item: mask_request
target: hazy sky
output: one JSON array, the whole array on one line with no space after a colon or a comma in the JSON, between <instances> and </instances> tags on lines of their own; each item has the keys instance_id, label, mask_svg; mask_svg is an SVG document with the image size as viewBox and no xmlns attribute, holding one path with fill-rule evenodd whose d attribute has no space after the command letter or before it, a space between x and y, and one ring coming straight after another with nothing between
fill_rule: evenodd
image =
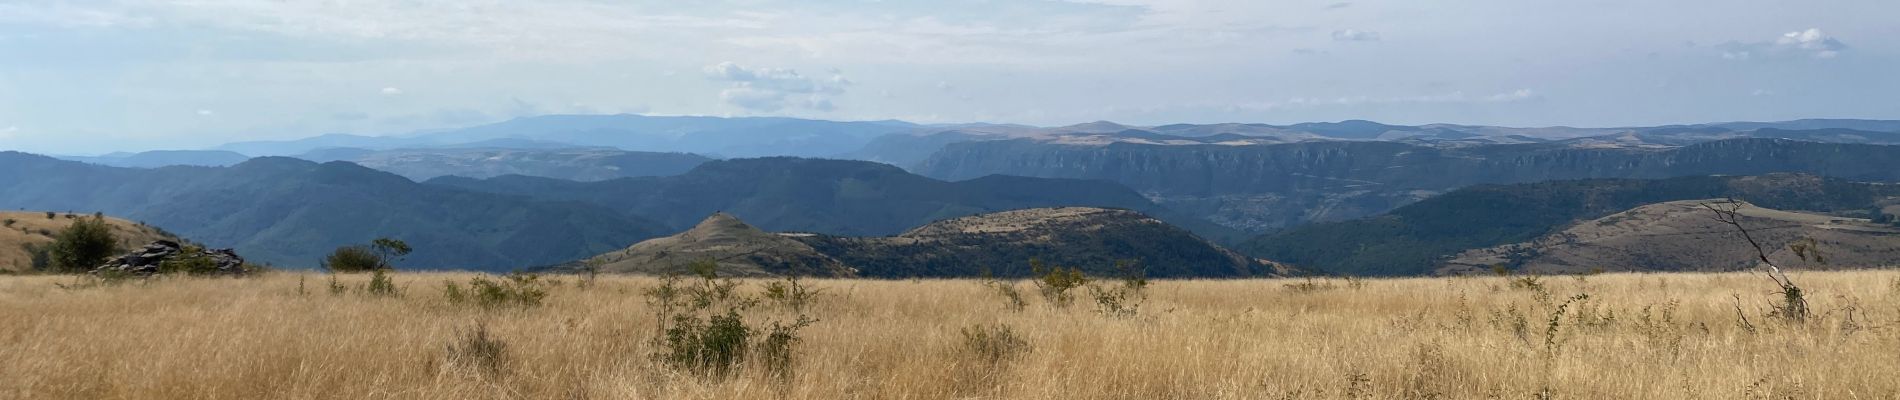
<instances>
[{"instance_id":1,"label":"hazy sky","mask_svg":"<svg viewBox=\"0 0 1900 400\"><path fill-rule=\"evenodd\" d=\"M1126 0L1023 1L907 0L810 1L188 0L164 1L0 0L0 149L82 153L127 149L203 147L227 141L292 138L324 133L384 134L491 122L516 116L555 113L621 113L796 116L829 119L901 119L919 122L1008 122L1054 125L1103 120L1142 124L1185 122L1301 122L1361 118L1396 123L1448 122L1481 124L1602 126L1819 117L1900 118L1900 2L1885 0L1449 0L1436 1Z\"/></svg>"}]
</instances>

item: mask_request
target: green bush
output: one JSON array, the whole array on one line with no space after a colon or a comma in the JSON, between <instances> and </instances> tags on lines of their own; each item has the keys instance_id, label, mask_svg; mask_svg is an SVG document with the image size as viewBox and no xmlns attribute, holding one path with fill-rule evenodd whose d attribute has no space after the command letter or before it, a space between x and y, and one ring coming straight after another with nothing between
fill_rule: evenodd
<instances>
[{"instance_id":1,"label":"green bush","mask_svg":"<svg viewBox=\"0 0 1900 400\"><path fill-rule=\"evenodd\" d=\"M345 246L338 248L328 255L322 263L322 267L332 272L341 273L357 273L382 270L388 268L382 256L365 246Z\"/></svg>"},{"instance_id":2,"label":"green bush","mask_svg":"<svg viewBox=\"0 0 1900 400\"><path fill-rule=\"evenodd\" d=\"M541 305L548 294L545 283L536 275L530 274L511 274L499 280L492 280L481 277L471 278L468 290L451 281L445 281L444 296L452 304L473 304L485 308L512 307L532 307Z\"/></svg>"},{"instance_id":3,"label":"green bush","mask_svg":"<svg viewBox=\"0 0 1900 400\"><path fill-rule=\"evenodd\" d=\"M820 291L807 288L795 279L766 285L764 292L774 301L794 311L798 315L791 322L775 321L764 327L748 324L746 313L757 308L761 300L737 292L740 283L718 277L711 261L694 262L691 268L700 278L688 284L677 277L667 276L660 285L643 291L658 323L655 341L657 348L651 359L667 367L711 378L726 378L749 360L771 377L785 379L794 373L795 345L801 341L798 331L817 321L802 311Z\"/></svg>"},{"instance_id":4,"label":"green bush","mask_svg":"<svg viewBox=\"0 0 1900 400\"><path fill-rule=\"evenodd\" d=\"M672 326L666 329L663 341L665 351L658 357L667 365L709 376L722 377L729 375L733 368L744 360L752 332L736 309L730 309L724 314L709 316L703 320L691 315L677 316Z\"/></svg>"},{"instance_id":5,"label":"green bush","mask_svg":"<svg viewBox=\"0 0 1900 400\"><path fill-rule=\"evenodd\" d=\"M795 275L790 275L780 280L770 281L764 284L763 290L765 299L795 312L802 313L822 295L822 290L812 288L802 283L799 277Z\"/></svg>"},{"instance_id":6,"label":"green bush","mask_svg":"<svg viewBox=\"0 0 1900 400\"><path fill-rule=\"evenodd\" d=\"M203 275L214 274L218 272L216 263L210 257L205 255L202 246L188 245L183 247L177 255L161 262L159 266L160 274L173 274L180 273L188 275Z\"/></svg>"},{"instance_id":7,"label":"green bush","mask_svg":"<svg viewBox=\"0 0 1900 400\"><path fill-rule=\"evenodd\" d=\"M52 268L57 272L74 273L89 271L114 255L119 251L117 240L102 217L75 218L67 229L57 234L50 250Z\"/></svg>"},{"instance_id":8,"label":"green bush","mask_svg":"<svg viewBox=\"0 0 1900 400\"><path fill-rule=\"evenodd\" d=\"M1051 304L1057 307L1066 307L1072 303L1074 299L1073 289L1087 285L1089 280L1078 268L1066 268L1058 266L1052 267L1045 267L1041 260L1030 260L1032 271L1037 277L1035 281L1042 296Z\"/></svg>"},{"instance_id":9,"label":"green bush","mask_svg":"<svg viewBox=\"0 0 1900 400\"><path fill-rule=\"evenodd\" d=\"M49 246L37 246L30 243L22 244L23 249L29 253L30 268L35 271L48 271L51 267L51 256Z\"/></svg>"},{"instance_id":10,"label":"green bush","mask_svg":"<svg viewBox=\"0 0 1900 400\"><path fill-rule=\"evenodd\" d=\"M363 293L376 297L401 297L400 289L396 286L391 278L381 269L377 269L372 272L373 274L370 280L363 288Z\"/></svg>"}]
</instances>

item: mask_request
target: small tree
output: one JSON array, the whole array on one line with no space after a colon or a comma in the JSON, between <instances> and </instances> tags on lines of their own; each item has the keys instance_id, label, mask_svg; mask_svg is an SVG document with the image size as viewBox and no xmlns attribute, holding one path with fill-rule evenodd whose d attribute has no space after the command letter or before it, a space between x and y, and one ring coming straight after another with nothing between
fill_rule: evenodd
<instances>
[{"instance_id":1,"label":"small tree","mask_svg":"<svg viewBox=\"0 0 1900 400\"><path fill-rule=\"evenodd\" d=\"M376 239L371 242L371 248L376 251L384 263L385 268L393 268L393 261L398 260L412 252L412 248L405 242L395 239L384 237Z\"/></svg>"},{"instance_id":2,"label":"small tree","mask_svg":"<svg viewBox=\"0 0 1900 400\"><path fill-rule=\"evenodd\" d=\"M75 218L67 229L58 233L50 250L52 266L56 272L84 272L98 266L119 251L117 240L102 217Z\"/></svg>"}]
</instances>

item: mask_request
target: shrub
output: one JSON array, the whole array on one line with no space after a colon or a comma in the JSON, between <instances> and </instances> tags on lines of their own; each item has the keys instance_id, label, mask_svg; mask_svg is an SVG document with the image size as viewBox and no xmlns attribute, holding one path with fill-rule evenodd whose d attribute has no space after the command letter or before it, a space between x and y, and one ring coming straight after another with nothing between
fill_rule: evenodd
<instances>
[{"instance_id":1,"label":"shrub","mask_svg":"<svg viewBox=\"0 0 1900 400\"><path fill-rule=\"evenodd\" d=\"M364 286L363 291L365 294L376 297L401 297L400 289L396 286L391 278L381 269L373 270L373 274L369 282Z\"/></svg>"},{"instance_id":2,"label":"shrub","mask_svg":"<svg viewBox=\"0 0 1900 400\"><path fill-rule=\"evenodd\" d=\"M321 266L331 272L342 273L357 273L382 270L388 267L381 256L366 246L344 246L336 249L326 257Z\"/></svg>"},{"instance_id":3,"label":"shrub","mask_svg":"<svg viewBox=\"0 0 1900 400\"><path fill-rule=\"evenodd\" d=\"M1149 282L1145 277L1145 271L1135 266L1134 262L1122 261L1116 263L1116 269L1120 272L1119 285L1111 287L1106 287L1091 285L1090 289L1092 296L1096 301L1101 313L1115 317L1131 317L1137 314L1140 305L1146 298L1145 290Z\"/></svg>"},{"instance_id":4,"label":"shrub","mask_svg":"<svg viewBox=\"0 0 1900 400\"><path fill-rule=\"evenodd\" d=\"M216 263L210 257L205 255L203 247L192 245L187 245L175 256L161 262L159 266L160 273L167 274L181 273L189 275L201 275L214 274L218 272Z\"/></svg>"},{"instance_id":5,"label":"shrub","mask_svg":"<svg viewBox=\"0 0 1900 400\"><path fill-rule=\"evenodd\" d=\"M774 303L802 314L808 306L815 302L822 295L822 290L810 288L802 283L797 275L788 275L784 279L772 281L765 283L763 289L764 297Z\"/></svg>"},{"instance_id":6,"label":"shrub","mask_svg":"<svg viewBox=\"0 0 1900 400\"><path fill-rule=\"evenodd\" d=\"M1035 282L1041 294L1049 303L1058 307L1066 307L1073 302L1074 295L1070 292L1074 289L1085 285L1090 281L1078 268L1047 267L1039 260L1032 259L1030 262L1033 273L1038 276Z\"/></svg>"},{"instance_id":7,"label":"shrub","mask_svg":"<svg viewBox=\"0 0 1900 400\"><path fill-rule=\"evenodd\" d=\"M657 349L651 358L664 366L706 377L725 378L749 359L757 362L764 372L781 379L793 375L795 345L801 341L798 331L817 321L803 313L804 305L797 302L809 302L819 292L807 289L793 279L766 287L767 296L799 312L791 322L775 321L764 329L748 324L744 313L755 308L761 301L736 292L738 282L718 277L713 261L700 261L690 266L699 278L696 282L686 283L676 276L668 276L657 286L643 291L658 323L655 341Z\"/></svg>"},{"instance_id":8,"label":"shrub","mask_svg":"<svg viewBox=\"0 0 1900 400\"><path fill-rule=\"evenodd\" d=\"M46 246L37 246L30 243L22 244L23 249L29 253L29 264L31 269L35 271L48 271L52 266L50 248Z\"/></svg>"},{"instance_id":9,"label":"shrub","mask_svg":"<svg viewBox=\"0 0 1900 400\"><path fill-rule=\"evenodd\" d=\"M797 331L817 321L801 314L796 321L790 324L786 324L779 322L773 322L767 336L759 343L760 357L767 373L776 378L787 378L793 373L794 347L801 340L797 335Z\"/></svg>"},{"instance_id":10,"label":"shrub","mask_svg":"<svg viewBox=\"0 0 1900 400\"><path fill-rule=\"evenodd\" d=\"M746 325L736 309L729 309L724 315L711 315L703 320L691 315L681 315L676 318L672 326L666 329L663 341L665 351L658 357L666 364L676 368L716 377L726 377L734 367L744 360L752 329Z\"/></svg>"},{"instance_id":11,"label":"shrub","mask_svg":"<svg viewBox=\"0 0 1900 400\"><path fill-rule=\"evenodd\" d=\"M51 263L54 269L60 272L82 272L87 271L101 264L119 251L117 241L103 218L76 218L67 229L57 235L51 249Z\"/></svg>"},{"instance_id":12,"label":"shrub","mask_svg":"<svg viewBox=\"0 0 1900 400\"><path fill-rule=\"evenodd\" d=\"M471 278L468 291L453 282L445 282L444 296L452 304L473 304L485 308L493 308L510 306L519 307L533 307L541 305L548 293L543 282L538 275L528 274L510 274L497 281L481 277Z\"/></svg>"},{"instance_id":13,"label":"shrub","mask_svg":"<svg viewBox=\"0 0 1900 400\"><path fill-rule=\"evenodd\" d=\"M9 228L13 226L19 221L15 219L9 218L2 221L0 221L0 225L5 225L3 226Z\"/></svg>"}]
</instances>

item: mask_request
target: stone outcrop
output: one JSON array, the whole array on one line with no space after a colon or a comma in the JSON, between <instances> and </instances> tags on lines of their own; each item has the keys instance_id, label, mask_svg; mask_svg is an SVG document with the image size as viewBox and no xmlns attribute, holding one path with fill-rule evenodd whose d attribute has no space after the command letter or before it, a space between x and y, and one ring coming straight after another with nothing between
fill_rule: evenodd
<instances>
[{"instance_id":1,"label":"stone outcrop","mask_svg":"<svg viewBox=\"0 0 1900 400\"><path fill-rule=\"evenodd\" d=\"M161 273L164 265L169 262L188 273L196 275L244 275L252 272L246 265L245 260L230 249L205 249L197 247L185 247L176 242L167 240L159 240L151 243L136 251L110 259L104 264L90 271L93 275L110 274L140 276L147 276Z\"/></svg>"}]
</instances>

